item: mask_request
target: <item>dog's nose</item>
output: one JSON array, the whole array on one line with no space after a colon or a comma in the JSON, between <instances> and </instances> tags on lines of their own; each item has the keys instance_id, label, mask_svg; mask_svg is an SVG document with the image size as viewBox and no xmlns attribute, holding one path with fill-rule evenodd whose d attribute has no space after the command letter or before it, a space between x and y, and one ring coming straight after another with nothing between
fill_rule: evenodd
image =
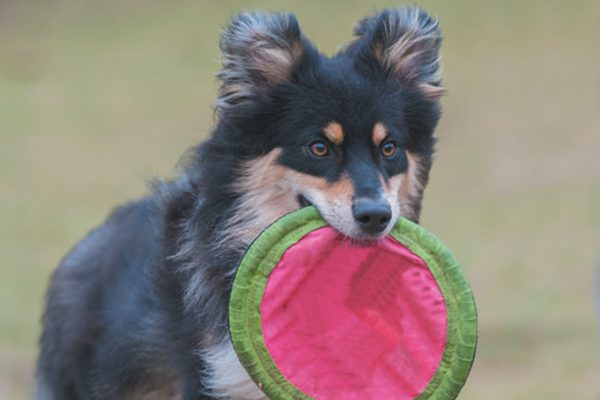
<instances>
[{"instance_id":1,"label":"dog's nose","mask_svg":"<svg viewBox=\"0 0 600 400\"><path fill-rule=\"evenodd\" d=\"M352 208L354 219L363 231L369 234L378 234L385 230L391 219L391 206L384 200L375 200L368 198L360 198L354 201Z\"/></svg>"}]
</instances>

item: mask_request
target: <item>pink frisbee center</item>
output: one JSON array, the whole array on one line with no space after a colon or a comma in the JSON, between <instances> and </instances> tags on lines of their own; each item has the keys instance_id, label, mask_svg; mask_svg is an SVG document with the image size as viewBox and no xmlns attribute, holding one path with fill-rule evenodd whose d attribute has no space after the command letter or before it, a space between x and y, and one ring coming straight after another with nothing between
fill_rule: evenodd
<instances>
[{"instance_id":1,"label":"pink frisbee center","mask_svg":"<svg viewBox=\"0 0 600 400\"><path fill-rule=\"evenodd\" d=\"M442 293L424 261L391 236L370 246L354 245L329 226L310 233L287 250L269 277L261 305L262 330L267 348L281 373L300 390L313 398L327 400L341 399L406 400L414 399L425 389L437 371L443 355L446 341L447 313Z\"/></svg>"}]
</instances>

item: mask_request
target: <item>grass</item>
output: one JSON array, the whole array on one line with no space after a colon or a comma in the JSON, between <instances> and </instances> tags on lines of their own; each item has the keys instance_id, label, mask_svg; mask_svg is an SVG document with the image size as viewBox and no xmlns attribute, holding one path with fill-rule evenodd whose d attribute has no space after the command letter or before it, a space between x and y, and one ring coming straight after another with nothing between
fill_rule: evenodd
<instances>
[{"instance_id":1,"label":"grass","mask_svg":"<svg viewBox=\"0 0 600 400\"><path fill-rule=\"evenodd\" d=\"M444 63L449 96L444 99L445 114L439 129L439 150L425 202L423 224L442 238L460 259L473 287L480 312L480 344L476 364L460 399L590 399L598 397L599 358L593 306L596 261L600 259L600 117L600 53L597 49L600 8L594 1L473 2L460 0L418 2L440 17L445 36ZM295 11L305 32L328 54L349 38L352 25L363 15L392 2L281 2L269 1L233 2L85 1L61 0L20 2L11 0L0 3L0 243L0 399L26 398L30 392L43 295L51 271L69 247L103 219L113 205L145 193L147 179L169 175L182 151L205 137L210 130L216 84L213 77L219 66L218 30L238 10L258 8Z\"/></svg>"}]
</instances>

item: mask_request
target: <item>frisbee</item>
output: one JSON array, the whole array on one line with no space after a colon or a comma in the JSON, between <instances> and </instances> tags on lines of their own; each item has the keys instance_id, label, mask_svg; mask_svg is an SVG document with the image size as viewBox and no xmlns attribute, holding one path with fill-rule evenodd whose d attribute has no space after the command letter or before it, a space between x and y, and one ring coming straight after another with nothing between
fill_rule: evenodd
<instances>
[{"instance_id":1,"label":"frisbee","mask_svg":"<svg viewBox=\"0 0 600 400\"><path fill-rule=\"evenodd\" d=\"M240 262L233 282L229 306L229 326L232 343L241 363L258 386L269 398L277 400L296 399L336 400L341 399L405 400L422 399L442 400L455 399L466 381L474 359L477 341L477 316L473 295L457 261L443 243L422 227L406 219L400 218L388 236L373 242L354 242L326 224L314 207L307 207L284 216L268 228L253 242Z\"/></svg>"}]
</instances>

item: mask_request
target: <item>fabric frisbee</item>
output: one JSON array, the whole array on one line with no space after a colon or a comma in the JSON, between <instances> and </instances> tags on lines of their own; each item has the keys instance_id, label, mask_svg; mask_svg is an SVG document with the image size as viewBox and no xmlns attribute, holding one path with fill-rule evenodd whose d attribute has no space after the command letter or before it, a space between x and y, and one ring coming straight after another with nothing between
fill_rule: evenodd
<instances>
[{"instance_id":1,"label":"fabric frisbee","mask_svg":"<svg viewBox=\"0 0 600 400\"><path fill-rule=\"evenodd\" d=\"M477 340L477 314L471 290L455 258L440 241L422 227L402 218L387 237L372 243L356 243L327 225L314 207L307 207L285 216L265 230L248 249L239 266L233 283L229 307L229 327L234 348L242 364L259 387L272 399L312 399L327 400L346 399L401 400L424 399L440 400L455 399L466 381L474 359Z\"/></svg>"}]
</instances>

